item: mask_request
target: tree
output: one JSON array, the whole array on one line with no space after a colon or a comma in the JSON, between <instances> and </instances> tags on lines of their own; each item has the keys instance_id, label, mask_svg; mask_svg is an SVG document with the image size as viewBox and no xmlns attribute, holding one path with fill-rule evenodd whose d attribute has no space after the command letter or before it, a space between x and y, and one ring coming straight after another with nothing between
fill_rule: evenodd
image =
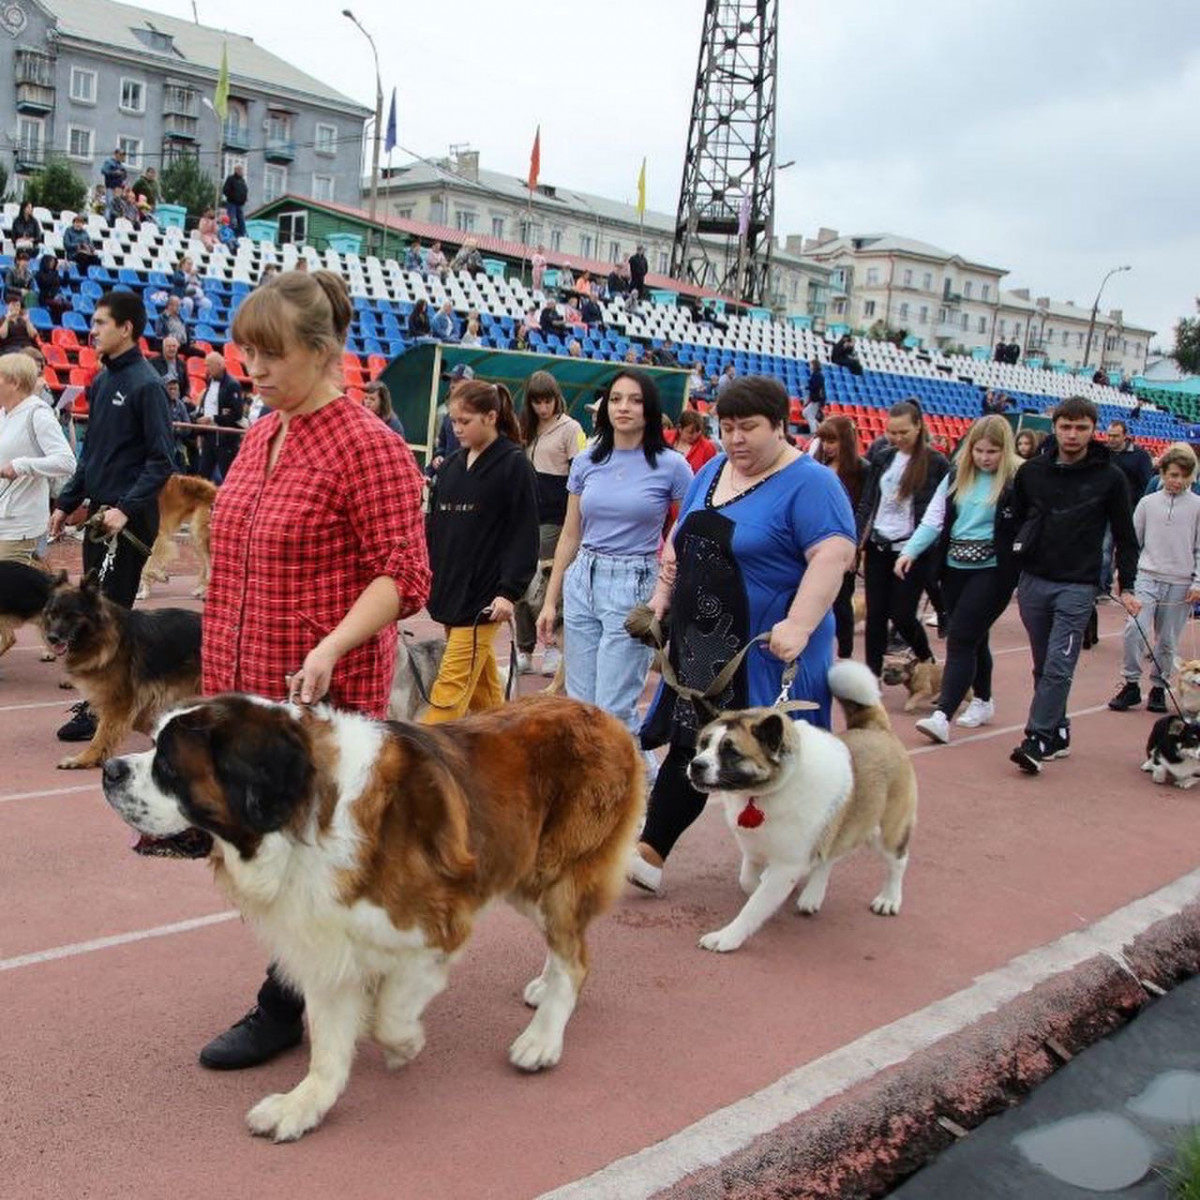
<instances>
[{"instance_id":1,"label":"tree","mask_svg":"<svg viewBox=\"0 0 1200 1200\"><path fill-rule=\"evenodd\" d=\"M216 184L202 169L197 158L189 155L178 158L162 171L160 180L162 200L167 203L179 205L185 208L190 216L198 219L206 208L213 207L216 200Z\"/></svg>"},{"instance_id":2,"label":"tree","mask_svg":"<svg viewBox=\"0 0 1200 1200\"><path fill-rule=\"evenodd\" d=\"M0 164L0 201L8 201L10 197L8 190L8 186L9 176L7 168L2 164Z\"/></svg>"},{"instance_id":3,"label":"tree","mask_svg":"<svg viewBox=\"0 0 1200 1200\"><path fill-rule=\"evenodd\" d=\"M1188 374L1200 374L1200 316L1189 318L1181 318L1175 328L1175 345L1171 356L1181 370ZM1200 311L1200 298L1196 306Z\"/></svg>"},{"instance_id":4,"label":"tree","mask_svg":"<svg viewBox=\"0 0 1200 1200\"><path fill-rule=\"evenodd\" d=\"M87 199L87 187L66 160L50 158L42 170L30 175L25 184L23 199L56 213L65 210L76 212L84 210Z\"/></svg>"}]
</instances>

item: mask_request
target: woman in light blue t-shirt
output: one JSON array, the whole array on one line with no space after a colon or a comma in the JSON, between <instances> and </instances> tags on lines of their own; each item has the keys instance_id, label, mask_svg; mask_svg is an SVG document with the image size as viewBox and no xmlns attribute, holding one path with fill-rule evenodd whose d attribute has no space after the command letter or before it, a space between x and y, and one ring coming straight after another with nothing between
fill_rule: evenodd
<instances>
[{"instance_id":1,"label":"woman in light blue t-shirt","mask_svg":"<svg viewBox=\"0 0 1200 1200\"><path fill-rule=\"evenodd\" d=\"M637 370L623 370L612 380L596 414L594 444L574 458L568 479L568 505L537 630L545 643L551 640L559 595L563 596L564 658L568 696L595 704L618 717L635 733L639 724L636 706L652 660L652 652L628 636L623 622L631 609L648 601L655 587L662 534L670 506L685 496L693 474L684 457L664 445L658 390L650 377Z\"/></svg>"}]
</instances>

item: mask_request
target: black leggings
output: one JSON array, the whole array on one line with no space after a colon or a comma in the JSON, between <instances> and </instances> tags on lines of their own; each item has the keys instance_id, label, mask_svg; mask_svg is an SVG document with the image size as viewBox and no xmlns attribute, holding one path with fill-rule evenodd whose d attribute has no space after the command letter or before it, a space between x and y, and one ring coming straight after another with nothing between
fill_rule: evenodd
<instances>
[{"instance_id":1,"label":"black leggings","mask_svg":"<svg viewBox=\"0 0 1200 1200\"><path fill-rule=\"evenodd\" d=\"M690 785L686 772L687 766L696 751L692 748L672 743L661 765L650 795L646 823L640 840L650 846L665 860L680 836L700 816L708 797Z\"/></svg>"},{"instance_id":2,"label":"black leggings","mask_svg":"<svg viewBox=\"0 0 1200 1200\"><path fill-rule=\"evenodd\" d=\"M854 648L854 626L853 599L857 577L855 571L844 574L842 586L832 606L836 625L837 652L839 658L849 658L853 656Z\"/></svg>"},{"instance_id":3,"label":"black leggings","mask_svg":"<svg viewBox=\"0 0 1200 1200\"><path fill-rule=\"evenodd\" d=\"M947 566L942 582L949 618L946 641L947 652L941 690L936 708L952 719L969 689L973 688L976 699L991 700L993 662L989 644L989 632L1007 598L997 595L998 575L996 568L962 569Z\"/></svg>"},{"instance_id":4,"label":"black leggings","mask_svg":"<svg viewBox=\"0 0 1200 1200\"><path fill-rule=\"evenodd\" d=\"M926 583L926 572L918 559L903 580L895 576L894 567L899 555L897 551L883 549L869 541L866 548L864 570L867 613L865 643L867 665L877 677L881 674L887 645L889 620L920 661L930 660L932 656L924 628L917 618L917 608L921 593Z\"/></svg>"}]
</instances>

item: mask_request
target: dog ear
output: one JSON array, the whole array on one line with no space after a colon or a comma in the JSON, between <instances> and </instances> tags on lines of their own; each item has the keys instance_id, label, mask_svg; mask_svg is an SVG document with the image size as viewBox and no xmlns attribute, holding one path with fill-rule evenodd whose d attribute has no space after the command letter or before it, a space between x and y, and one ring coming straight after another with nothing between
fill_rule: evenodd
<instances>
[{"instance_id":1,"label":"dog ear","mask_svg":"<svg viewBox=\"0 0 1200 1200\"><path fill-rule=\"evenodd\" d=\"M69 573L65 570L59 570L56 574L52 576L50 583L51 590L56 591L64 587L69 586Z\"/></svg>"},{"instance_id":2,"label":"dog ear","mask_svg":"<svg viewBox=\"0 0 1200 1200\"><path fill-rule=\"evenodd\" d=\"M211 749L216 776L224 791L231 814L246 828L263 835L281 829L311 796L314 774L308 737L300 723L284 710L255 705L253 712L233 712L211 731Z\"/></svg>"},{"instance_id":3,"label":"dog ear","mask_svg":"<svg viewBox=\"0 0 1200 1200\"><path fill-rule=\"evenodd\" d=\"M770 713L755 724L751 726L751 733L774 762L778 760L783 745L785 734L785 717L777 713Z\"/></svg>"},{"instance_id":4,"label":"dog ear","mask_svg":"<svg viewBox=\"0 0 1200 1200\"><path fill-rule=\"evenodd\" d=\"M100 580L99 571L95 568L90 570L81 578L79 586L82 593L89 596L93 596L99 593L100 587Z\"/></svg>"}]
</instances>

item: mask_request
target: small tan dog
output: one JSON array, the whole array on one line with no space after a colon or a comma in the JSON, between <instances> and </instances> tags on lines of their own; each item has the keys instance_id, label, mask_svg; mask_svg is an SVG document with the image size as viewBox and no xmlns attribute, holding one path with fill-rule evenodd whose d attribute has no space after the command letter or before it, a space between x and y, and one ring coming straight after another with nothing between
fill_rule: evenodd
<instances>
[{"instance_id":1,"label":"small tan dog","mask_svg":"<svg viewBox=\"0 0 1200 1200\"><path fill-rule=\"evenodd\" d=\"M144 567L137 598L144 599L150 597L150 582L166 583L169 578L168 567L178 554L174 537L185 522L189 523L189 535L199 563L199 579L192 595L202 598L206 592L210 568L209 537L212 507L218 491L217 486L198 476L173 474L163 487L158 497L159 529L149 558Z\"/></svg>"},{"instance_id":2,"label":"small tan dog","mask_svg":"<svg viewBox=\"0 0 1200 1200\"><path fill-rule=\"evenodd\" d=\"M1176 658L1174 663L1177 674L1177 683L1175 689L1176 698L1184 716L1194 719L1200 716L1200 660L1196 659L1185 661Z\"/></svg>"},{"instance_id":3,"label":"small tan dog","mask_svg":"<svg viewBox=\"0 0 1200 1200\"><path fill-rule=\"evenodd\" d=\"M845 659L829 669L828 684L845 711L848 729L838 737L805 721L794 721L778 709L755 709L723 714L702 730L687 775L696 789L719 797L743 855L739 883L749 899L730 924L699 939L702 948L719 952L735 951L778 910L801 880L807 879L797 901L797 911L811 916L820 910L834 863L862 845L871 845L887 863L886 884L870 905L876 915L899 914L910 839L916 822L917 783L910 759L891 728L875 677L865 665Z\"/></svg>"},{"instance_id":4,"label":"small tan dog","mask_svg":"<svg viewBox=\"0 0 1200 1200\"><path fill-rule=\"evenodd\" d=\"M921 707L935 709L941 689L943 676L943 666L934 660L919 661L910 656L885 661L881 682L890 686L903 685L909 694L904 706L904 712L912 712ZM964 702L969 704L973 697L973 692L968 690Z\"/></svg>"}]
</instances>

